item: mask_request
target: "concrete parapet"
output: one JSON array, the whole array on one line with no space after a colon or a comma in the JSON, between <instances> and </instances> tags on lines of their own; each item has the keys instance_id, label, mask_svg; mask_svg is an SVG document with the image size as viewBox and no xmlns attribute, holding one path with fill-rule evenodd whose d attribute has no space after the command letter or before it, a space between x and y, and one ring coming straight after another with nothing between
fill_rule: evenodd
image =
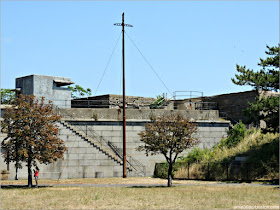
<instances>
[{"instance_id":1,"label":"concrete parapet","mask_svg":"<svg viewBox=\"0 0 280 210\"><path fill-rule=\"evenodd\" d=\"M179 113L188 118L195 120L219 120L219 115L217 110L163 110L159 109L147 110L127 109L126 112L126 119L131 122L136 121L149 121L155 117L169 114L174 113L174 114ZM79 121L89 120L96 121L122 121L122 110L118 109L104 109L82 108L74 108L64 109L62 108L57 111L66 120L71 120L75 119ZM94 118L92 113L96 113L95 114Z\"/></svg>"}]
</instances>

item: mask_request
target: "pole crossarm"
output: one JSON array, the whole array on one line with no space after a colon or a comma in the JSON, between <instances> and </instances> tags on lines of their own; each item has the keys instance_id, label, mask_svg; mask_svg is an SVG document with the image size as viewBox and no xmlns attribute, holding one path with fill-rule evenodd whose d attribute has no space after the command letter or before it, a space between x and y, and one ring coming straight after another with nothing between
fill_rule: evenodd
<instances>
[{"instance_id":1,"label":"pole crossarm","mask_svg":"<svg viewBox=\"0 0 280 210\"><path fill-rule=\"evenodd\" d=\"M123 24L121 23L116 23L113 25L118 26L123 26ZM133 25L128 24L124 24L124 26L131 27L133 27Z\"/></svg>"}]
</instances>

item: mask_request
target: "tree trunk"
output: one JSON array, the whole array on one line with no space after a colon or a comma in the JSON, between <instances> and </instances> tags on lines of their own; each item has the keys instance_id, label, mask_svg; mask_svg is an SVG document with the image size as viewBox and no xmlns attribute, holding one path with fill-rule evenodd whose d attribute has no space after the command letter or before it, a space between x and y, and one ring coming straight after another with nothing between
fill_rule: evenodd
<instances>
[{"instance_id":1,"label":"tree trunk","mask_svg":"<svg viewBox=\"0 0 280 210\"><path fill-rule=\"evenodd\" d=\"M15 180L18 180L18 167L16 165L16 173Z\"/></svg>"},{"instance_id":2,"label":"tree trunk","mask_svg":"<svg viewBox=\"0 0 280 210\"><path fill-rule=\"evenodd\" d=\"M28 170L28 187L32 187L32 176L31 163L31 159L28 159L28 166L27 164Z\"/></svg>"},{"instance_id":3,"label":"tree trunk","mask_svg":"<svg viewBox=\"0 0 280 210\"><path fill-rule=\"evenodd\" d=\"M172 174L173 164L170 163L169 165L168 174L168 187L171 187L172 185Z\"/></svg>"}]
</instances>

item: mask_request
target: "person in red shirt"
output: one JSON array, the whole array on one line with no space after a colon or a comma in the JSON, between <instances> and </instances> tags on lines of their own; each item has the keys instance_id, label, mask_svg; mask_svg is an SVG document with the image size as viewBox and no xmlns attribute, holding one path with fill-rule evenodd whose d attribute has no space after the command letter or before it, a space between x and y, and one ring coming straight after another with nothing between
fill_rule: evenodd
<instances>
[{"instance_id":1,"label":"person in red shirt","mask_svg":"<svg viewBox=\"0 0 280 210\"><path fill-rule=\"evenodd\" d=\"M36 170L33 169L34 173L35 180L36 182L36 187L38 187L38 179L39 173L39 169L36 165Z\"/></svg>"}]
</instances>

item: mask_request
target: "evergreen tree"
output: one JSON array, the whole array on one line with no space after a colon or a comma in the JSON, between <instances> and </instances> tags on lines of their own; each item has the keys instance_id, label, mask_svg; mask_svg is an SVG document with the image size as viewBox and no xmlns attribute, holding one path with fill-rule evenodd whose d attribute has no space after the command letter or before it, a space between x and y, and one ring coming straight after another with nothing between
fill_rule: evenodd
<instances>
[{"instance_id":1,"label":"evergreen tree","mask_svg":"<svg viewBox=\"0 0 280 210\"><path fill-rule=\"evenodd\" d=\"M259 71L253 71L252 69L248 69L244 66L237 65L237 70L239 74L235 74L235 78L231 78L233 83L239 85L249 85L253 87L257 91L257 95L256 99L254 103L249 103L249 107L243 111L249 117L250 121L258 125L261 119L266 122L266 128L263 130L268 131L277 132L279 128L279 94L273 94L267 97L266 94L263 94L263 91L270 91L279 93L279 43L278 46L272 47L267 46L268 51L264 52L269 56L264 59L261 58L258 64L261 68Z\"/></svg>"}]
</instances>

